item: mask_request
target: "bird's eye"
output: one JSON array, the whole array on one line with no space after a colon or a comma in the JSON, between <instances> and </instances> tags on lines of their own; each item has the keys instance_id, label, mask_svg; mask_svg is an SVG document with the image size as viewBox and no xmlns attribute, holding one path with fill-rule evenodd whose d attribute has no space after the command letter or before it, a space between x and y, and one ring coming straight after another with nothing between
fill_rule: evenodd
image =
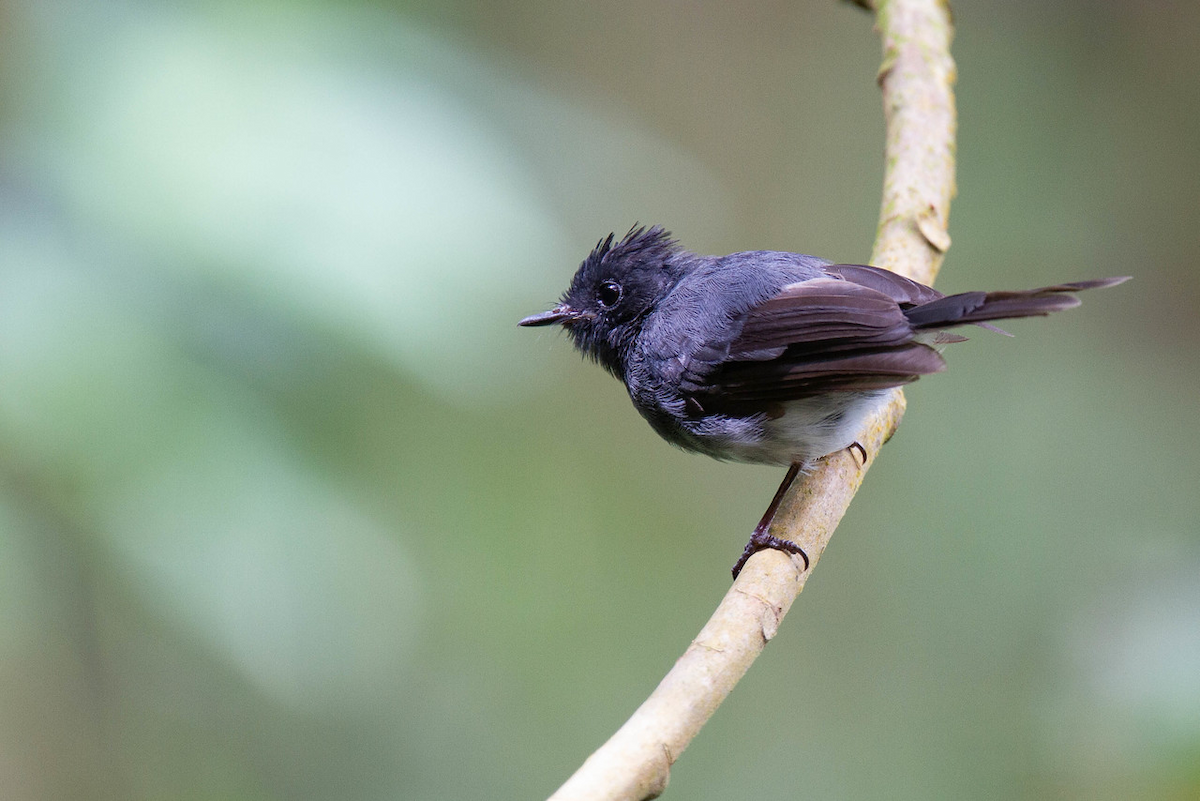
<instances>
[{"instance_id":1,"label":"bird's eye","mask_svg":"<svg viewBox=\"0 0 1200 801\"><path fill-rule=\"evenodd\" d=\"M614 281L609 280L602 283L599 288L597 294L597 298L601 307L608 309L613 307L620 301L622 294L622 289L620 285Z\"/></svg>"}]
</instances>

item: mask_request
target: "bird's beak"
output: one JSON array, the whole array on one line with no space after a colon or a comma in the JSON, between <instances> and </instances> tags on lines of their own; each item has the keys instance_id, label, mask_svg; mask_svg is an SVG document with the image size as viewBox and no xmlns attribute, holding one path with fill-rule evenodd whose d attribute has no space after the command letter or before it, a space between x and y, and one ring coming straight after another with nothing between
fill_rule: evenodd
<instances>
[{"instance_id":1,"label":"bird's beak","mask_svg":"<svg viewBox=\"0 0 1200 801\"><path fill-rule=\"evenodd\" d=\"M574 319L578 317L578 313L564 304L560 304L549 310L527 317L519 321L518 325L528 327L549 325Z\"/></svg>"}]
</instances>

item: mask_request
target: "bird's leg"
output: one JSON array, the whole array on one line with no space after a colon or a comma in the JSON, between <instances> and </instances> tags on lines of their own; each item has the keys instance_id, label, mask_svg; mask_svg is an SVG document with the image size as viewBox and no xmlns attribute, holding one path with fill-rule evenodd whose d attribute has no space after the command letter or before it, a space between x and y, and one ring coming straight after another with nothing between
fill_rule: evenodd
<instances>
[{"instance_id":1,"label":"bird's leg","mask_svg":"<svg viewBox=\"0 0 1200 801\"><path fill-rule=\"evenodd\" d=\"M856 450L861 453L862 461L861 466L865 467L868 459L867 453L864 446L857 441L853 441L846 449L852 453Z\"/></svg>"},{"instance_id":2,"label":"bird's leg","mask_svg":"<svg viewBox=\"0 0 1200 801\"><path fill-rule=\"evenodd\" d=\"M733 578L736 579L747 561L752 555L760 550L771 548L794 554L799 554L804 560L806 571L809 566L809 560L802 548L793 542L776 537L768 533L779 505L790 486L800 471L801 463L793 463L762 518L755 528L741 556L732 569Z\"/></svg>"}]
</instances>

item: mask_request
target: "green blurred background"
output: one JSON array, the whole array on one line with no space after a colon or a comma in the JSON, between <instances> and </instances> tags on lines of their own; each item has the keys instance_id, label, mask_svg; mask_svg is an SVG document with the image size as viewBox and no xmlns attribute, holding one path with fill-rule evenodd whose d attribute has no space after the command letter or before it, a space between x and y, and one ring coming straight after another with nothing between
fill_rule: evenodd
<instances>
[{"instance_id":1,"label":"green blurred background","mask_svg":"<svg viewBox=\"0 0 1200 801\"><path fill-rule=\"evenodd\" d=\"M877 89L878 44L868 14L839 2L195 2L11 0L0 3L0 789L3 799L519 799L545 797L631 713L688 644L728 586L728 569L783 471L718 463L670 449L634 413L620 385L577 357L560 333L517 329L514 321L554 300L596 238L638 222L663 224L701 253L772 247L856 262L868 257L878 209L883 126ZM1200 798L1200 313L1200 4L1098 1L1004 3L956 2L960 168L942 289L1014 288L1130 272L1136 280L1055 318L1011 324L1016 340L979 332L949 355L951 370L911 388L906 422L880 459L779 636L673 770L670 798Z\"/></svg>"}]
</instances>

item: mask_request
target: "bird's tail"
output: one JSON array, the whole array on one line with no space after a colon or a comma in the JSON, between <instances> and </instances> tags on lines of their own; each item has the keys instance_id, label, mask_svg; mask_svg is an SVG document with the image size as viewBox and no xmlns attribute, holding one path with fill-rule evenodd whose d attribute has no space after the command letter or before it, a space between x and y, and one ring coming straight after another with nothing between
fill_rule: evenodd
<instances>
[{"instance_id":1,"label":"bird's tail","mask_svg":"<svg viewBox=\"0 0 1200 801\"><path fill-rule=\"evenodd\" d=\"M908 308L904 313L915 330L933 330L967 324L980 324L988 321L1044 315L1079 305L1081 301L1073 294L1083 290L1110 287L1128 280L1127 276L1066 283L1023 291L973 292L951 295Z\"/></svg>"}]
</instances>

